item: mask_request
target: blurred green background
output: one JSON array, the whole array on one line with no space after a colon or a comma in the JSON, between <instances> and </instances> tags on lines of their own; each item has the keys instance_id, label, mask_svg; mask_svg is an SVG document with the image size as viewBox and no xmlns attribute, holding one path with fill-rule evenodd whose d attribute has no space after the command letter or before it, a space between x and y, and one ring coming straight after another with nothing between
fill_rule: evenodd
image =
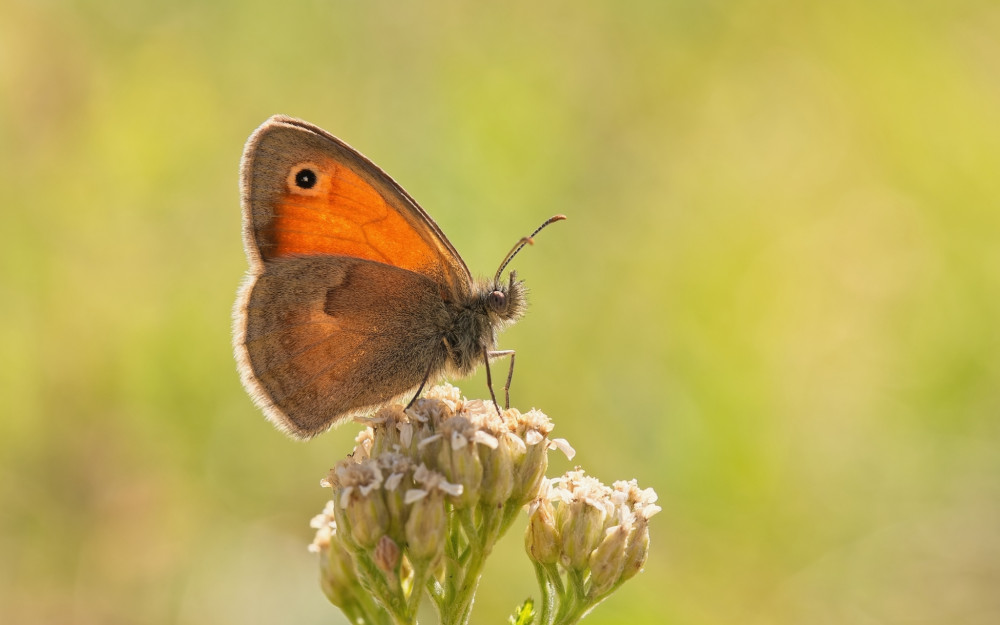
<instances>
[{"instance_id":1,"label":"blurred green background","mask_svg":"<svg viewBox=\"0 0 1000 625\"><path fill-rule=\"evenodd\" d=\"M0 622L110 624L342 623L318 590L307 521L327 500L318 480L349 448L357 428L348 425L305 445L285 439L256 412L239 384L230 348L230 307L246 264L240 241L237 172L243 141L260 122L279 111L310 120L353 144L389 172L436 218L475 273L490 274L514 241L552 213L568 214L514 263L532 289L532 310L500 343L519 352L513 404L544 409L579 452L575 461L606 482L634 477L657 490L664 510L652 523L652 555L645 572L591 614L589 623L762 624L996 624L1000 620L1000 8L995 1L525 2L149 2L0 0L0 205L3 211L0 289ZM521 546L522 521L489 563L473 620L494 624L536 588ZM486 393L482 374L460 384L470 398ZM554 454L552 475L571 466Z\"/></svg>"}]
</instances>

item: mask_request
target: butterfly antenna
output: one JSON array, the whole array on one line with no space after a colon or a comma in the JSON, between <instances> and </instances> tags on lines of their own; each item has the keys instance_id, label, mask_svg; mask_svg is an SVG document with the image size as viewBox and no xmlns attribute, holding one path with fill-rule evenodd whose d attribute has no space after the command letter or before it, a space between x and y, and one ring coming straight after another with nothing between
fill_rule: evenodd
<instances>
[{"instance_id":1,"label":"butterfly antenna","mask_svg":"<svg viewBox=\"0 0 1000 625\"><path fill-rule=\"evenodd\" d=\"M544 222L530 235L526 237L522 237L514 246L504 259L495 275L494 282L498 283L503 270L525 246L534 243L533 239L539 232L552 223L566 219L565 215L559 214L548 219Z\"/></svg>"}]
</instances>

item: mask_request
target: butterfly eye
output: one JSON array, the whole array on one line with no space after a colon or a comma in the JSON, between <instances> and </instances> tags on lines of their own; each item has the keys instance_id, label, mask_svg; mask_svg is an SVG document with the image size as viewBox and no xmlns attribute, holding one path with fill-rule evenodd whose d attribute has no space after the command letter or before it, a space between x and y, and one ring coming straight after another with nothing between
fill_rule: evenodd
<instances>
[{"instance_id":1,"label":"butterfly eye","mask_svg":"<svg viewBox=\"0 0 1000 625\"><path fill-rule=\"evenodd\" d=\"M495 312L502 312L506 305L506 298L503 292L495 290L489 294L487 302L490 308Z\"/></svg>"},{"instance_id":2,"label":"butterfly eye","mask_svg":"<svg viewBox=\"0 0 1000 625\"><path fill-rule=\"evenodd\" d=\"M316 184L317 180L316 174L312 169L306 168L302 168L297 171L294 178L296 186L303 189L310 189Z\"/></svg>"}]
</instances>

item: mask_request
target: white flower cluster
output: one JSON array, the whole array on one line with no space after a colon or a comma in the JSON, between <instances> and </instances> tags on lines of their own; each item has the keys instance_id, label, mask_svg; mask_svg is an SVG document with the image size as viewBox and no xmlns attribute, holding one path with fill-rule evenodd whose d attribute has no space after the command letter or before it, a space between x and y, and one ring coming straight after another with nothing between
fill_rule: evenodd
<instances>
[{"instance_id":1,"label":"white flower cluster","mask_svg":"<svg viewBox=\"0 0 1000 625\"><path fill-rule=\"evenodd\" d=\"M540 411L498 410L481 400L464 401L455 387L444 385L433 388L409 407L389 406L364 421L368 426L358 435L354 451L335 466L321 483L333 491L332 501L314 522L318 530L312 547L326 558L323 584L329 598L357 622L372 618L355 594L368 592L400 622L413 619L423 590L427 590L441 613L469 610L484 558L524 505L536 498L543 483L548 449L559 448L571 457L574 451L564 440L549 438L552 422Z\"/></svg>"}]
</instances>

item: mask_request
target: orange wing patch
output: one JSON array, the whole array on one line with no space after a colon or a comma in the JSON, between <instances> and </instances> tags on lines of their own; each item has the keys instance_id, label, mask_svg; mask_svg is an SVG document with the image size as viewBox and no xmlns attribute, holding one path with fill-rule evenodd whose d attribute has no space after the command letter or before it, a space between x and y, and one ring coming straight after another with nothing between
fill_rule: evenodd
<instances>
[{"instance_id":1,"label":"orange wing patch","mask_svg":"<svg viewBox=\"0 0 1000 625\"><path fill-rule=\"evenodd\" d=\"M440 255L397 210L390 206L379 192L347 166L329 158L319 162L303 162L293 165L287 176L284 193L279 195L273 209L273 220L258 231L260 248L265 258L323 254L348 256L375 261L426 274L430 269L440 266Z\"/></svg>"}]
</instances>

